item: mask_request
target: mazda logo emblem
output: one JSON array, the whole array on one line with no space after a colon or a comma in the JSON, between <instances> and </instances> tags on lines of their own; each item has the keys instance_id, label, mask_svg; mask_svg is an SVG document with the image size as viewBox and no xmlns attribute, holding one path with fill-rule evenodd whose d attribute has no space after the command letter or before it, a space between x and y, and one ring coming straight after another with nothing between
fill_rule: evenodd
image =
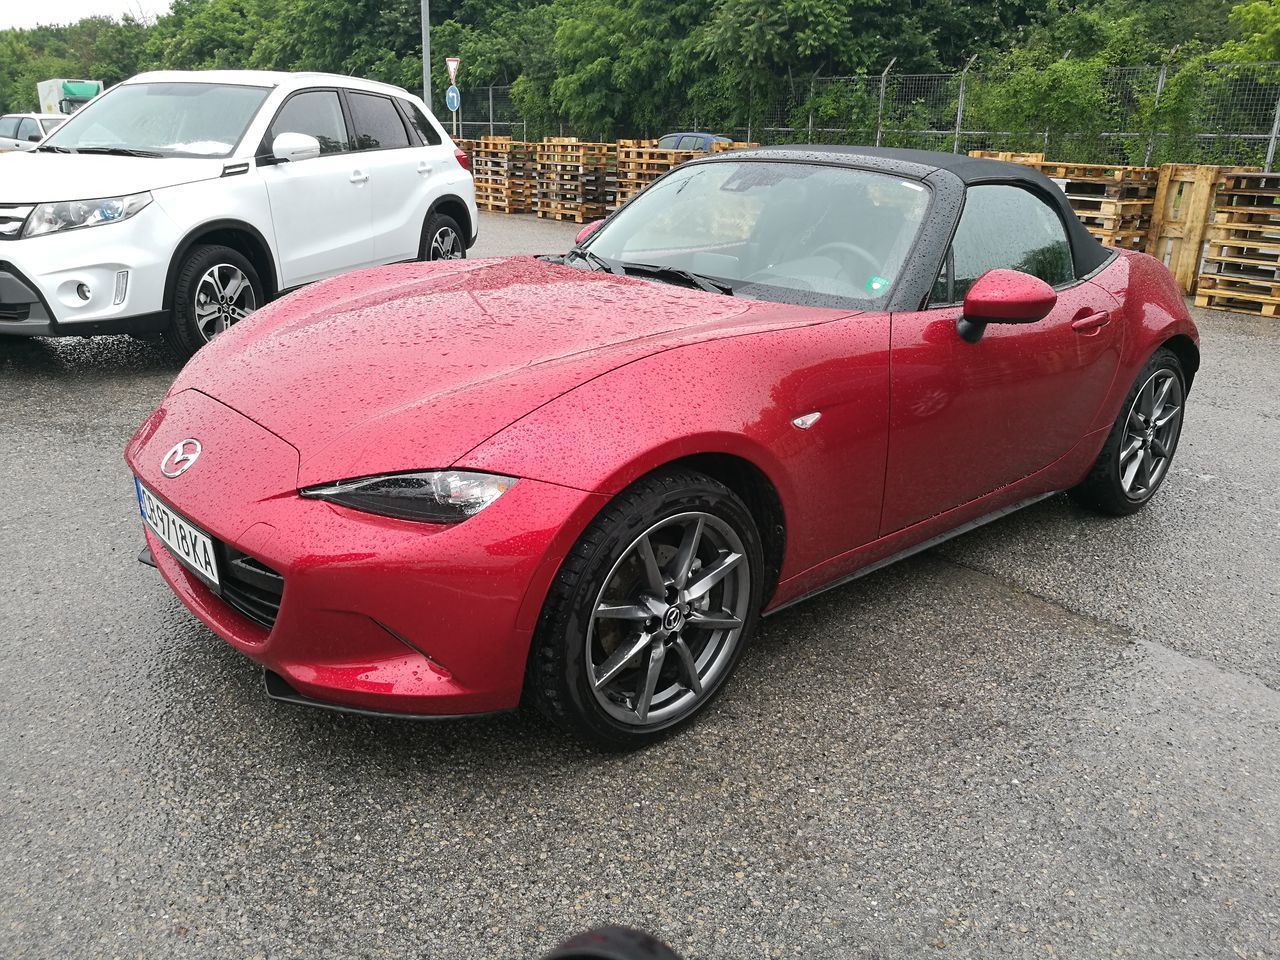
<instances>
[{"instance_id":1,"label":"mazda logo emblem","mask_svg":"<svg viewBox=\"0 0 1280 960\"><path fill-rule=\"evenodd\" d=\"M193 439L185 439L176 444L166 453L161 462L160 467L162 474L169 478L177 478L187 471L196 461L202 450L200 443Z\"/></svg>"}]
</instances>

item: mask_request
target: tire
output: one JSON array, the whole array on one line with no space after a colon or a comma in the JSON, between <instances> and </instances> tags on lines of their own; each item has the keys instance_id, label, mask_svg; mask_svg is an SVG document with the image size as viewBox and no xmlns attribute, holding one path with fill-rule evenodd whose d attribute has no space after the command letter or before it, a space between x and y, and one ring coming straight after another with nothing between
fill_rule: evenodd
<instances>
[{"instance_id":1,"label":"tire","mask_svg":"<svg viewBox=\"0 0 1280 960\"><path fill-rule=\"evenodd\" d=\"M222 245L198 244L188 251L176 275L171 324L163 339L182 360L189 358L215 335L265 304L265 292L258 273L250 261L236 250ZM217 302L219 289L230 295L226 303ZM244 286L238 285L241 277L248 283Z\"/></svg>"},{"instance_id":2,"label":"tire","mask_svg":"<svg viewBox=\"0 0 1280 960\"><path fill-rule=\"evenodd\" d=\"M617 926L611 926L590 931L572 937L544 956L542 960L682 960L678 955L655 937L638 930Z\"/></svg>"},{"instance_id":3,"label":"tire","mask_svg":"<svg viewBox=\"0 0 1280 960\"><path fill-rule=\"evenodd\" d=\"M722 483L689 469L646 476L618 495L589 526L562 564L545 603L530 651L527 684L538 709L566 730L594 744L613 749L636 749L660 738L704 709L722 691L755 627L762 601L763 551L757 527L745 504Z\"/></svg>"},{"instance_id":4,"label":"tire","mask_svg":"<svg viewBox=\"0 0 1280 960\"><path fill-rule=\"evenodd\" d=\"M424 223L420 245L419 261L431 261L449 259L465 259L467 254L466 239L457 221L447 215L437 212L429 215Z\"/></svg>"},{"instance_id":5,"label":"tire","mask_svg":"<svg viewBox=\"0 0 1280 960\"><path fill-rule=\"evenodd\" d=\"M1117 516L1130 515L1142 509L1154 496L1165 480L1179 441L1185 409L1186 381L1180 362L1172 351L1162 347L1154 353L1135 380L1097 460L1085 480L1067 492L1076 502L1102 513ZM1154 410L1156 424L1148 423Z\"/></svg>"}]
</instances>

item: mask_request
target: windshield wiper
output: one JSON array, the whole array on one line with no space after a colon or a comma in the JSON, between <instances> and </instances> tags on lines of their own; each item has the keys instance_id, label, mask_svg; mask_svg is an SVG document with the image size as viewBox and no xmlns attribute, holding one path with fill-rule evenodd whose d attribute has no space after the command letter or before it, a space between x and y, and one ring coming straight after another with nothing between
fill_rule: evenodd
<instances>
[{"instance_id":1,"label":"windshield wiper","mask_svg":"<svg viewBox=\"0 0 1280 960\"><path fill-rule=\"evenodd\" d=\"M67 153L71 152L69 148L65 147L50 145L40 145L35 148L36 152L44 152Z\"/></svg>"},{"instance_id":2,"label":"windshield wiper","mask_svg":"<svg viewBox=\"0 0 1280 960\"><path fill-rule=\"evenodd\" d=\"M80 154L95 154L149 158L161 158L163 154L156 152L122 147L106 146L98 147L82 147L75 151Z\"/></svg>"},{"instance_id":3,"label":"windshield wiper","mask_svg":"<svg viewBox=\"0 0 1280 960\"><path fill-rule=\"evenodd\" d=\"M628 262L619 263L621 270L629 274L633 272L646 274L659 278L678 279L705 291L733 296L735 291L731 285L707 276L671 266Z\"/></svg>"},{"instance_id":4,"label":"windshield wiper","mask_svg":"<svg viewBox=\"0 0 1280 960\"><path fill-rule=\"evenodd\" d=\"M601 256L587 249L572 248L566 256L579 258L590 264L598 270L603 270L615 275L624 275L625 271L622 266Z\"/></svg>"}]
</instances>

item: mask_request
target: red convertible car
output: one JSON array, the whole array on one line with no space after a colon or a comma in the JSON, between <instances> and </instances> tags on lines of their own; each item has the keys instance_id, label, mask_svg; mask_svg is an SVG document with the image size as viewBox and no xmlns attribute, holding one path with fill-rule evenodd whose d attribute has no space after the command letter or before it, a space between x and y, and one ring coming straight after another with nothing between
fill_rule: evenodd
<instances>
[{"instance_id":1,"label":"red convertible car","mask_svg":"<svg viewBox=\"0 0 1280 960\"><path fill-rule=\"evenodd\" d=\"M641 745L691 718L721 693L760 617L1058 491L1111 515L1140 510L1167 477L1199 358L1197 333L1170 273L1152 257L1100 247L1075 217L1060 189L1034 171L998 162L913 151L802 147L722 154L677 167L560 256L409 264L318 282L258 312L199 351L128 445L150 559L182 602L228 643L265 667L268 694L291 702L398 716L433 717L510 710L524 697L569 729L607 746Z\"/></svg>"}]
</instances>

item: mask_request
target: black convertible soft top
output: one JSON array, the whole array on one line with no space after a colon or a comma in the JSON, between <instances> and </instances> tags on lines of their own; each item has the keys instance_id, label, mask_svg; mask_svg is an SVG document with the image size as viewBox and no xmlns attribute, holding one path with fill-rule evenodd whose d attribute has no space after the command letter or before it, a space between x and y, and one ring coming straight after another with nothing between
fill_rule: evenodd
<instances>
[{"instance_id":1,"label":"black convertible soft top","mask_svg":"<svg viewBox=\"0 0 1280 960\"><path fill-rule=\"evenodd\" d=\"M1092 274L1112 257L1113 253L1091 236L1073 211L1065 194L1055 183L1036 170L1019 164L955 154L912 149L829 145L796 145L760 148L747 151L723 153L707 159L729 160L739 157L772 158L830 163L844 163L866 169L880 170L927 180L942 172L953 177L966 187L979 184L1002 183L1018 184L1033 191L1057 209L1068 234L1077 278L1083 278Z\"/></svg>"}]
</instances>

